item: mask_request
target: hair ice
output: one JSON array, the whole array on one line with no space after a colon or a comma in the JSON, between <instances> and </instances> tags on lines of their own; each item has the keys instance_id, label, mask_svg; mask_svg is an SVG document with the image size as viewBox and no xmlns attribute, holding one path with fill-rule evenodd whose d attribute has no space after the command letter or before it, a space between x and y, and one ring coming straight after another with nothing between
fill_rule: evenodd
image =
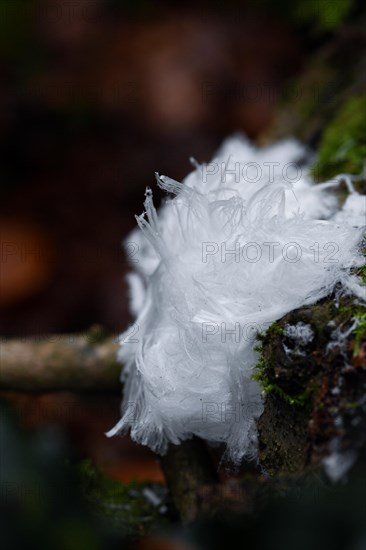
<instances>
[{"instance_id":1,"label":"hair ice","mask_svg":"<svg viewBox=\"0 0 366 550\"><path fill-rule=\"evenodd\" d=\"M146 190L145 213L137 217L138 228L128 238L139 246L139 260L129 277L132 313L136 316L137 338L131 343L122 334L119 358L123 364L124 394L121 419L107 436L130 430L132 438L159 453L165 453L168 442L177 443L195 434L209 441L226 443L228 456L234 463L256 456L256 420L263 410L261 390L251 376L258 358L252 331L261 331L293 309L315 302L331 293L338 282L344 289L365 299L365 289L350 272L351 267L362 265L364 259L358 248L366 221L366 199L351 188L343 209L331 189L340 179L316 186L309 175L305 161L309 154L305 147L291 139L260 149L241 136L234 136L224 142L211 164L197 165L181 184L165 176L157 176L158 185L173 195L156 212L150 188ZM285 178L290 164L302 167L296 176ZM256 169L255 177L248 174L249 164Z\"/></svg>"}]
</instances>

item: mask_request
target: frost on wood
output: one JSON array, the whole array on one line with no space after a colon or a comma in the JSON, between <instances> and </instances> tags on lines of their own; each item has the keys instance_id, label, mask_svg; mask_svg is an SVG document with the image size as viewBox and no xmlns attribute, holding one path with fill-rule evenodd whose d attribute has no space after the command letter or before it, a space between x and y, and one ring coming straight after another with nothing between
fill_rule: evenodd
<instances>
[{"instance_id":1,"label":"frost on wood","mask_svg":"<svg viewBox=\"0 0 366 550\"><path fill-rule=\"evenodd\" d=\"M145 213L137 218L139 228L127 240L138 245L139 254L134 273L130 275L131 309L136 318L137 335L133 340L123 335L119 358L124 363L123 378L125 385L121 420L107 435L112 435L130 429L132 438L160 453L165 453L169 441L176 444L194 435L213 442L224 442L227 447L227 457L235 463L256 456L256 421L263 409L261 390L252 376L257 359L255 332L264 332L269 325L294 309L314 303L333 292L335 287L364 299L364 289L356 276L350 273L351 267L363 265L364 259L358 248L364 229L365 197L355 192L350 177L340 177L316 186L308 174L306 163L309 153L303 146L293 140L283 141L269 148L257 149L244 138L236 136L225 141L212 163L199 165L180 183L164 176L158 176L158 185L172 195L157 212L154 207L150 188L146 190ZM349 197L342 209L333 191L344 179L348 187Z\"/></svg>"},{"instance_id":2,"label":"frost on wood","mask_svg":"<svg viewBox=\"0 0 366 550\"><path fill-rule=\"evenodd\" d=\"M294 349L289 349L284 344L284 348L287 354L290 355L293 353L305 355L305 351L304 349L308 343L312 341L314 337L314 333L310 325L299 321L296 325L289 325L287 324L284 328L284 335L296 344Z\"/></svg>"}]
</instances>

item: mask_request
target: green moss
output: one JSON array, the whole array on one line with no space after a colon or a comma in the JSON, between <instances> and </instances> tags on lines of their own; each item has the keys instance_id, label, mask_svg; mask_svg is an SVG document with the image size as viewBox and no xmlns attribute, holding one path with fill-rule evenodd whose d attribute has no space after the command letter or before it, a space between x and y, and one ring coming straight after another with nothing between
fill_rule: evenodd
<instances>
[{"instance_id":1,"label":"green moss","mask_svg":"<svg viewBox=\"0 0 366 550\"><path fill-rule=\"evenodd\" d=\"M77 468L79 478L82 491L87 501L98 518L100 518L125 537L132 538L144 535L155 526L164 522L164 517L160 514L158 509L149 504L144 497L142 491L149 485L145 483L132 482L128 484L123 484L109 478L103 474L93 466L90 460L85 460L80 463Z\"/></svg>"},{"instance_id":2,"label":"green moss","mask_svg":"<svg viewBox=\"0 0 366 550\"><path fill-rule=\"evenodd\" d=\"M266 331L265 333L257 333L257 337L256 335L257 340L262 341L260 342L268 341L269 338L274 335L282 335L284 330L277 322L273 322ZM261 347L255 349L257 350L261 350Z\"/></svg>"},{"instance_id":3,"label":"green moss","mask_svg":"<svg viewBox=\"0 0 366 550\"><path fill-rule=\"evenodd\" d=\"M360 350L362 341L365 339L366 335L366 313L362 313L364 314L353 317L353 319L358 321L358 323L356 327L354 332L355 338L353 356L357 356Z\"/></svg>"},{"instance_id":4,"label":"green moss","mask_svg":"<svg viewBox=\"0 0 366 550\"><path fill-rule=\"evenodd\" d=\"M363 266L357 268L353 268L350 272L360 277L362 283L366 285L366 232L363 236L363 241L361 247L361 251L365 259L365 262Z\"/></svg>"},{"instance_id":5,"label":"green moss","mask_svg":"<svg viewBox=\"0 0 366 550\"><path fill-rule=\"evenodd\" d=\"M316 162L311 171L313 176L320 180L328 179L340 173L344 173L361 174L366 156L366 100L364 96L356 96L347 101L336 116L330 123L324 133L319 148L318 157Z\"/></svg>"},{"instance_id":6,"label":"green moss","mask_svg":"<svg viewBox=\"0 0 366 550\"><path fill-rule=\"evenodd\" d=\"M339 313L341 317L341 321L345 321L356 318L362 316L366 313L366 309L364 306L357 304L352 304L342 305L339 308Z\"/></svg>"},{"instance_id":7,"label":"green moss","mask_svg":"<svg viewBox=\"0 0 366 550\"><path fill-rule=\"evenodd\" d=\"M287 0L279 0L275 3L270 0L258 0L252 5L264 9L267 14L272 12L278 17L283 18L302 30L306 29L306 36L326 33L335 30L352 17L354 12L355 0L331 0L330 2L317 0Z\"/></svg>"},{"instance_id":8,"label":"green moss","mask_svg":"<svg viewBox=\"0 0 366 550\"><path fill-rule=\"evenodd\" d=\"M266 362L263 355L263 351L265 343L268 343L272 335L277 334L281 335L283 332L283 330L275 321L267 330L265 333L257 333L256 338L261 344L257 345L254 349L260 354L259 358L252 375L252 379L258 382L266 393L267 389L271 384L268 377L268 370L269 366Z\"/></svg>"},{"instance_id":9,"label":"green moss","mask_svg":"<svg viewBox=\"0 0 366 550\"><path fill-rule=\"evenodd\" d=\"M279 385L274 383L271 381L273 368L270 362L267 362L263 354L264 348L275 336L282 336L285 330L275 321L267 330L264 334L258 334L257 339L263 343L254 349L261 355L255 367L252 379L258 382L265 393L274 393L287 403L291 405L303 406L309 402L309 397L313 392L306 388L305 391L298 395L293 396L285 392Z\"/></svg>"},{"instance_id":10,"label":"green moss","mask_svg":"<svg viewBox=\"0 0 366 550\"><path fill-rule=\"evenodd\" d=\"M341 305L339 308L339 314L341 319L343 319L343 322L358 321L358 323L353 332L354 340L353 357L357 356L360 350L362 340L366 338L366 309L363 305L348 303L345 305ZM362 279L366 284L366 265L356 272Z\"/></svg>"},{"instance_id":11,"label":"green moss","mask_svg":"<svg viewBox=\"0 0 366 550\"><path fill-rule=\"evenodd\" d=\"M333 0L330 2L326 2L310 0L301 0L291 5L296 19L300 23L310 23L316 26L316 30L321 31L326 31L334 29L340 26L345 20L351 11L353 4L353 0Z\"/></svg>"},{"instance_id":12,"label":"green moss","mask_svg":"<svg viewBox=\"0 0 366 550\"><path fill-rule=\"evenodd\" d=\"M306 392L296 397L292 397L285 392L277 385L268 383L268 384L263 386L263 391L266 393L272 392L279 396L282 399L291 405L304 406L308 400L308 393Z\"/></svg>"},{"instance_id":13,"label":"green moss","mask_svg":"<svg viewBox=\"0 0 366 550\"><path fill-rule=\"evenodd\" d=\"M279 385L274 383L270 381L267 370L267 366L262 357L257 364L255 368L255 372L252 376L252 379L258 382L262 388L264 393L274 393L284 401L289 404L299 406L304 406L311 402L311 398L314 392L314 388L312 387L307 388L300 394L296 396L292 396L285 392Z\"/></svg>"},{"instance_id":14,"label":"green moss","mask_svg":"<svg viewBox=\"0 0 366 550\"><path fill-rule=\"evenodd\" d=\"M366 284L366 265L362 267L357 271L358 276L361 278L363 283Z\"/></svg>"}]
</instances>

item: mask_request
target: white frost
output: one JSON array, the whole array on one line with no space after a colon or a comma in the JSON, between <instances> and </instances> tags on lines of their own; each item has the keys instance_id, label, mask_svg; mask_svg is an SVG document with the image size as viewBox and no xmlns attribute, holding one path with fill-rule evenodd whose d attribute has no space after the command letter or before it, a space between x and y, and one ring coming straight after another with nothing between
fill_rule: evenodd
<instances>
[{"instance_id":1,"label":"white frost","mask_svg":"<svg viewBox=\"0 0 366 550\"><path fill-rule=\"evenodd\" d=\"M291 325L287 324L284 328L284 335L291 339L296 341L300 346L305 346L313 340L314 336L314 332L311 327L311 325L303 322L299 322L295 325Z\"/></svg>"},{"instance_id":2,"label":"white frost","mask_svg":"<svg viewBox=\"0 0 366 550\"><path fill-rule=\"evenodd\" d=\"M138 246L139 254L134 276L130 278L132 311L136 315L137 339L122 338L119 357L123 364L124 395L121 421L107 434L112 435L130 429L132 438L160 453L165 453L168 442L177 443L195 434L209 441L226 443L228 457L236 464L243 458L256 456L256 421L262 410L261 388L252 379L253 368L258 360L253 333L261 331L290 311L306 304L311 304L331 293L337 283L361 296L365 290L349 273L350 267L362 265L363 260L357 246L361 238L364 197L353 195L341 212L331 187L333 182L315 186L302 162L308 155L307 149L292 139L261 149L256 148L243 137L237 136L225 141L212 163L198 166L180 183L163 176L158 178L158 185L173 195L157 213L153 204L151 190L146 190L145 213L137 218L139 228L127 240Z\"/></svg>"}]
</instances>

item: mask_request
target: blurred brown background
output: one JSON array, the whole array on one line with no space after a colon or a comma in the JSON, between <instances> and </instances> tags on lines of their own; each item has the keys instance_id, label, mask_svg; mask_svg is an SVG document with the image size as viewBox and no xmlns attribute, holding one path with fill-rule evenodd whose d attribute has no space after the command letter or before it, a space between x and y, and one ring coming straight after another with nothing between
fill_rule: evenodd
<instances>
[{"instance_id":1,"label":"blurred brown background","mask_svg":"<svg viewBox=\"0 0 366 550\"><path fill-rule=\"evenodd\" d=\"M0 100L1 113L0 146L1 193L2 283L0 303L2 310L1 333L6 336L24 334L81 330L96 322L115 332L124 328L128 319L124 278L126 266L120 243L135 223L133 214L142 212L145 185L154 185L155 170L179 180L190 171L189 156L208 161L224 136L242 130L254 139L268 125L286 78L298 70L302 57L301 39L281 18L267 12L261 13L244 3L236 3L220 8L211 3L173 5L161 2L128 3L105 0L37 0L25 2L4 0L1 7L2 33Z\"/></svg>"}]
</instances>

